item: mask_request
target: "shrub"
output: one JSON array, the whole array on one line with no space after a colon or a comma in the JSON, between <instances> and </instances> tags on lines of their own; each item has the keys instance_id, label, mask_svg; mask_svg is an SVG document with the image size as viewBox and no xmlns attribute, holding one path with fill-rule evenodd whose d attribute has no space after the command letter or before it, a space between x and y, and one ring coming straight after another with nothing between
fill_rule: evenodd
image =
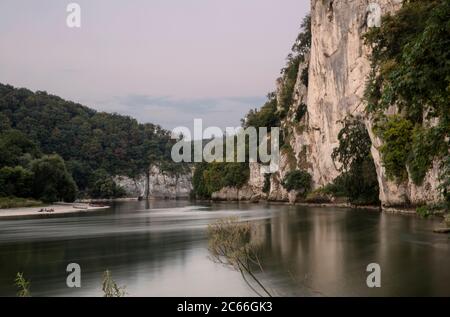
<instances>
[{"instance_id":1,"label":"shrub","mask_svg":"<svg viewBox=\"0 0 450 317\"><path fill-rule=\"evenodd\" d=\"M22 297L30 297L31 295L29 290L30 282L25 279L23 275L23 273L17 273L15 280L15 284L18 289L18 291L17 296Z\"/></svg>"},{"instance_id":2,"label":"shrub","mask_svg":"<svg viewBox=\"0 0 450 317\"><path fill-rule=\"evenodd\" d=\"M63 159L58 155L49 155L33 161L31 163L31 170L34 174L33 187L33 197L41 200L47 203L51 203L60 200L68 202L72 202L76 199L77 188L72 176L68 173Z\"/></svg>"},{"instance_id":3,"label":"shrub","mask_svg":"<svg viewBox=\"0 0 450 317\"><path fill-rule=\"evenodd\" d=\"M214 162L212 163L201 163L196 165L193 177L193 196L200 198L210 198L213 193L225 187L235 187L240 188L248 181L250 173L249 167L247 163L229 163L221 162L223 163Z\"/></svg>"},{"instance_id":4,"label":"shrub","mask_svg":"<svg viewBox=\"0 0 450 317\"><path fill-rule=\"evenodd\" d=\"M20 166L14 167L4 167L0 169L0 196L6 196L29 197L33 196L31 190L34 176L33 173L27 170Z\"/></svg>"},{"instance_id":5,"label":"shrub","mask_svg":"<svg viewBox=\"0 0 450 317\"><path fill-rule=\"evenodd\" d=\"M380 149L382 156L382 160L388 177L400 181L406 180L408 176L406 166L411 149L413 125L412 122L398 115L387 117L387 120L377 126L377 132L384 142Z\"/></svg>"},{"instance_id":6,"label":"shrub","mask_svg":"<svg viewBox=\"0 0 450 317\"><path fill-rule=\"evenodd\" d=\"M208 249L213 261L227 266L240 272L244 280L247 284L256 294L261 296L261 291L270 296L270 292L264 286L254 273L254 267L257 266L262 272L262 267L258 257L258 252L259 246L252 241L252 233L254 229L250 223L239 222L238 218L229 218L220 220L208 226Z\"/></svg>"},{"instance_id":7,"label":"shrub","mask_svg":"<svg viewBox=\"0 0 450 317\"><path fill-rule=\"evenodd\" d=\"M328 186L328 190L332 191L335 197L344 196L348 197L350 202L358 205L379 204L379 188L375 165L371 153L371 140L364 123L358 118L348 117L343 122L344 126L338 135L339 146L333 150L332 159L340 163L341 167L339 169L342 173Z\"/></svg>"},{"instance_id":8,"label":"shrub","mask_svg":"<svg viewBox=\"0 0 450 317\"><path fill-rule=\"evenodd\" d=\"M117 284L112 278L111 272L108 270L106 270L103 275L102 290L104 293L104 297L124 297L126 294L125 287L123 286L118 286Z\"/></svg>"},{"instance_id":9,"label":"shrub","mask_svg":"<svg viewBox=\"0 0 450 317\"><path fill-rule=\"evenodd\" d=\"M23 207L34 207L43 205L44 204L40 201L35 200L31 199L12 197L0 197L0 209L16 208Z\"/></svg>"},{"instance_id":10,"label":"shrub","mask_svg":"<svg viewBox=\"0 0 450 317\"><path fill-rule=\"evenodd\" d=\"M91 175L89 183L89 193L92 198L103 199L119 198L127 195L124 189L116 184L112 177L103 169L98 169Z\"/></svg>"},{"instance_id":11,"label":"shrub","mask_svg":"<svg viewBox=\"0 0 450 317\"><path fill-rule=\"evenodd\" d=\"M330 203L332 199L331 200L331 195L326 193L319 189L312 192L307 195L305 201L309 203L314 203L318 204L325 203Z\"/></svg>"},{"instance_id":12,"label":"shrub","mask_svg":"<svg viewBox=\"0 0 450 317\"><path fill-rule=\"evenodd\" d=\"M307 107L306 104L302 103L301 103L298 108L295 114L294 122L300 122L305 115L307 111Z\"/></svg>"},{"instance_id":13,"label":"shrub","mask_svg":"<svg viewBox=\"0 0 450 317\"><path fill-rule=\"evenodd\" d=\"M260 110L256 109L251 109L248 113L243 121L244 128L250 127L254 127L258 129L260 127L268 127L266 128L276 127L280 125L280 121L276 115L277 107L277 101L275 96L271 96L269 100L262 106Z\"/></svg>"},{"instance_id":14,"label":"shrub","mask_svg":"<svg viewBox=\"0 0 450 317\"><path fill-rule=\"evenodd\" d=\"M298 191L305 196L311 190L312 182L312 177L308 172L299 170L295 170L286 174L286 175L282 182L283 187L290 191L294 190Z\"/></svg>"}]
</instances>

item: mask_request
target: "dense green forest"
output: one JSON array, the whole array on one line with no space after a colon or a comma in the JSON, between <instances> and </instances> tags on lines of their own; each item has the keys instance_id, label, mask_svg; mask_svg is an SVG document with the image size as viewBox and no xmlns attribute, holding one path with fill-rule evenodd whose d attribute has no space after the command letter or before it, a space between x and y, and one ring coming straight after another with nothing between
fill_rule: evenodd
<instances>
[{"instance_id":1,"label":"dense green forest","mask_svg":"<svg viewBox=\"0 0 450 317\"><path fill-rule=\"evenodd\" d=\"M77 196L87 195L96 198L105 198L121 196L123 192L112 180L112 175L126 175L132 177L146 172L150 164L160 164L165 169L175 172L182 167L171 163L170 153L173 142L169 132L154 124L140 124L132 117L95 111L89 108L40 91L36 92L0 84L0 196L32 197L46 202L60 200L72 201Z\"/></svg>"}]
</instances>

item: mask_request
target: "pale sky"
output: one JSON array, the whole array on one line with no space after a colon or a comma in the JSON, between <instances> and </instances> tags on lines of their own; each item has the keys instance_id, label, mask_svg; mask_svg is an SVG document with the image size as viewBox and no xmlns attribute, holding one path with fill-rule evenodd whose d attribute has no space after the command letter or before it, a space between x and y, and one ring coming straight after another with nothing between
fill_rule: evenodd
<instances>
[{"instance_id":1,"label":"pale sky","mask_svg":"<svg viewBox=\"0 0 450 317\"><path fill-rule=\"evenodd\" d=\"M74 1L52 0L1 0L0 5L0 82L34 90L43 90L99 110L130 115L142 122L151 122L169 129L179 126L191 127L194 118L203 118L205 126L240 126L240 120L249 109L261 106L268 92L274 90L275 82L299 30L300 23L309 10L309 0L84 0ZM81 5L81 28L68 28L66 24L66 7L71 1Z\"/></svg>"}]
</instances>

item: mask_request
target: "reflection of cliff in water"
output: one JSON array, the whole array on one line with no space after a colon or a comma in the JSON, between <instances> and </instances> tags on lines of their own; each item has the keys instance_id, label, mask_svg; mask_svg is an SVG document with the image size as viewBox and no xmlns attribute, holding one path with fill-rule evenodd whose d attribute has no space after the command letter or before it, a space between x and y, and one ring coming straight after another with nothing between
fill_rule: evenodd
<instances>
[{"instance_id":1,"label":"reflection of cliff in water","mask_svg":"<svg viewBox=\"0 0 450 317\"><path fill-rule=\"evenodd\" d=\"M418 218L384 214L370 211L338 210L318 208L282 207L284 211L277 216L261 224L256 235L257 241L264 241L261 256L265 272L265 278L271 281L271 286L281 295L340 296L344 295L357 296L391 295L396 296L407 293L412 295L441 294L450 292L443 282L437 288L434 276L450 277L448 272L444 271L437 274L436 269L443 263L442 251L448 255L445 261L449 261L450 249L445 237L433 235L431 231L432 225L428 229L424 229L424 221ZM382 270L382 289L370 289L366 286L367 266L371 262L380 263ZM417 278L425 275L430 278Z\"/></svg>"}]
</instances>

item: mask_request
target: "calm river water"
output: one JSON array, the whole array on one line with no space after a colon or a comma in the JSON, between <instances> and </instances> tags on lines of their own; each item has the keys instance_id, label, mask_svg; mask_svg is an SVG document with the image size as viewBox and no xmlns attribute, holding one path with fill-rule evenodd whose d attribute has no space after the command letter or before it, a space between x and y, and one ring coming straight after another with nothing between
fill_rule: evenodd
<instances>
[{"instance_id":1,"label":"calm river water","mask_svg":"<svg viewBox=\"0 0 450 317\"><path fill-rule=\"evenodd\" d=\"M450 296L450 235L433 234L432 229L439 224L436 220L425 220L410 216L393 215L370 211L334 208L316 208L280 205L220 204L193 205L183 201L117 202L110 209L87 214L53 215L44 218L0 219L0 296L15 296L14 278L17 272L23 272L25 277L31 281L32 296L101 296L102 273L107 269L111 270L113 279L120 285L125 285L128 296L255 296L242 279L239 273L211 261L208 254L207 225L222 217L237 216L255 223L256 232L255 237L261 245L260 256L264 272L257 276L275 295L292 296ZM366 266L370 263L379 263L381 267L381 288L371 289L366 286ZM66 283L66 265L74 262L81 266L81 288L67 288Z\"/></svg>"}]
</instances>

